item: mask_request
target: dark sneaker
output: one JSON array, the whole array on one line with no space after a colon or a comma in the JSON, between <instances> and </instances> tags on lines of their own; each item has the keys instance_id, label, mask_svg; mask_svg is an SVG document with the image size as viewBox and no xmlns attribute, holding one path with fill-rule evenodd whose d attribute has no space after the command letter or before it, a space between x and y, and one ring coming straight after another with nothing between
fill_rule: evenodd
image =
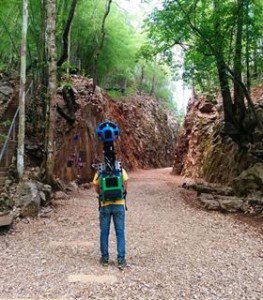
<instances>
[{"instance_id":1,"label":"dark sneaker","mask_svg":"<svg viewBox=\"0 0 263 300\"><path fill-rule=\"evenodd\" d=\"M118 267L121 271L122 270L127 266L127 263L125 259L118 259Z\"/></svg>"},{"instance_id":2,"label":"dark sneaker","mask_svg":"<svg viewBox=\"0 0 263 300\"><path fill-rule=\"evenodd\" d=\"M109 265L109 261L108 258L101 257L100 262L101 265L104 266L108 266Z\"/></svg>"}]
</instances>

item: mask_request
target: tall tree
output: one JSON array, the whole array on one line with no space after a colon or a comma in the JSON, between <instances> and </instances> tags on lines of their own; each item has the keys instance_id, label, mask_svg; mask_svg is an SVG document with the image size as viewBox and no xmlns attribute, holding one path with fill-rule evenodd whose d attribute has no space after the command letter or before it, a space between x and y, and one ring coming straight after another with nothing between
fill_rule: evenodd
<instances>
[{"instance_id":1,"label":"tall tree","mask_svg":"<svg viewBox=\"0 0 263 300\"><path fill-rule=\"evenodd\" d=\"M221 1L217 0L193 1L182 0L172 1L164 1L164 8L158 12L156 10L148 22L148 29L151 40L155 47L156 51L165 51L176 45L187 45L186 50L186 55L191 58L192 71L190 76L198 73L205 78L206 74L205 70L216 68L217 72L218 80L223 100L225 124L224 133L229 136L239 145L246 148L249 143L253 142L253 132L256 126L261 126L261 122L258 118L255 112L254 106L247 87L243 80L243 73L244 69L242 65L245 60L243 47L245 21L248 19L244 18L245 4L245 0L231 0ZM234 88L234 96L230 92L232 85ZM256 4L250 4L250 9L254 8ZM256 39L258 38L255 34L252 38ZM212 72L207 74L211 77ZM249 14L254 14L255 10Z\"/></svg>"},{"instance_id":2,"label":"tall tree","mask_svg":"<svg viewBox=\"0 0 263 300\"><path fill-rule=\"evenodd\" d=\"M27 44L26 40L27 38L28 16L28 4L27 0L23 0L23 9L22 28L21 51L21 60L20 79L19 102L19 125L18 140L17 163L17 167L18 173L20 178L22 178L24 171L24 151L25 129L25 95L26 73L26 64Z\"/></svg>"},{"instance_id":3,"label":"tall tree","mask_svg":"<svg viewBox=\"0 0 263 300\"><path fill-rule=\"evenodd\" d=\"M53 184L53 175L55 156L55 143L54 139L56 118L56 102L57 80L57 71L56 48L56 0L47 0L47 34L48 56L48 62L49 60L48 69L49 76L48 89L48 98L47 113L48 115L46 119L47 120L46 127L46 178L48 183Z\"/></svg>"}]
</instances>

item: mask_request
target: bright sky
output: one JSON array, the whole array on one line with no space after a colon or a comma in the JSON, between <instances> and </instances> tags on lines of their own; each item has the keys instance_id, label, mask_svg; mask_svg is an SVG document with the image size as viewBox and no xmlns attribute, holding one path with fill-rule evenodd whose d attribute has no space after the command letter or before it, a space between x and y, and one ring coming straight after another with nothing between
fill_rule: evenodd
<instances>
[{"instance_id":1,"label":"bright sky","mask_svg":"<svg viewBox=\"0 0 263 300\"><path fill-rule=\"evenodd\" d=\"M135 16L136 21L133 25L139 28L141 27L143 19L151 12L156 8L161 9L162 5L162 0L148 0L147 3L143 0L115 0L115 4L116 3L122 8L128 12L133 16ZM174 101L177 103L178 109L182 109L185 113L186 111L187 104L192 94L192 91L184 85L183 80L177 80L174 83L174 92L173 90L174 97ZM178 48L177 52L180 51ZM183 69L181 73L182 75Z\"/></svg>"},{"instance_id":2,"label":"bright sky","mask_svg":"<svg viewBox=\"0 0 263 300\"><path fill-rule=\"evenodd\" d=\"M162 1L158 0L153 0L147 1L150 3L147 3L143 0L115 0L115 3L125 10L135 19L130 22L135 26L135 27L140 28L142 24L143 20L147 15L153 11L155 7L157 8L161 8L162 6Z\"/></svg>"},{"instance_id":3,"label":"bright sky","mask_svg":"<svg viewBox=\"0 0 263 300\"><path fill-rule=\"evenodd\" d=\"M137 12L142 9L146 12L151 12L155 7L157 8L161 8L162 6L162 1L160 0L153 0L147 1L149 3L145 3L147 2L142 0L115 0L115 2L125 9L132 12Z\"/></svg>"}]
</instances>

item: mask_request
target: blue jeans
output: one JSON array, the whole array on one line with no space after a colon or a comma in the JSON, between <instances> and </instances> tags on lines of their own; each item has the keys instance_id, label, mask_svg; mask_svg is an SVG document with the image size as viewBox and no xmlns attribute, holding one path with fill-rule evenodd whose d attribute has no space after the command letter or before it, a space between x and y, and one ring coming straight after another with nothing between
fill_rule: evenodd
<instances>
[{"instance_id":1,"label":"blue jeans","mask_svg":"<svg viewBox=\"0 0 263 300\"><path fill-rule=\"evenodd\" d=\"M121 260L125 258L125 205L109 205L109 206L101 207L100 210L100 244L101 256L106 259L110 258L109 257L108 247L109 241L109 236L110 230L111 216L113 219L117 242L117 260Z\"/></svg>"}]
</instances>

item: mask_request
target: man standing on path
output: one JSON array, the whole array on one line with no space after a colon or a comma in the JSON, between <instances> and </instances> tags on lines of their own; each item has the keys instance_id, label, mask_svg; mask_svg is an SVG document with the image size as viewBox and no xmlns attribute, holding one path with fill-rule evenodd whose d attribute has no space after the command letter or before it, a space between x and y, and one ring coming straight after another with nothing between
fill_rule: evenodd
<instances>
[{"instance_id":1,"label":"man standing on path","mask_svg":"<svg viewBox=\"0 0 263 300\"><path fill-rule=\"evenodd\" d=\"M102 265L107 266L109 262L109 238L111 219L113 219L117 242L117 256L118 266L121 270L126 266L125 251L125 207L126 209L125 201L127 190L127 184L128 176L126 172L122 167L121 162L115 159L114 143L120 135L120 131L117 125L110 121L106 121L101 123L96 130L96 134L103 143L104 149L104 163L99 164L93 182L95 190L99 195L100 227L100 243L101 257L100 261Z\"/></svg>"},{"instance_id":2,"label":"man standing on path","mask_svg":"<svg viewBox=\"0 0 263 300\"><path fill-rule=\"evenodd\" d=\"M101 199L99 204L100 232L100 243L101 257L100 261L103 266L108 266L109 258L108 243L109 245L109 238L111 219L113 219L115 230L117 242L117 258L118 266L121 270L126 267L126 263L125 254L126 254L125 247L125 206L125 199L116 199L118 200L102 202ZM100 192L100 183L99 176L98 172L94 175L93 183L95 190L99 195ZM126 171L122 168L122 174L124 186L125 191L127 192L127 184L128 176Z\"/></svg>"}]
</instances>

